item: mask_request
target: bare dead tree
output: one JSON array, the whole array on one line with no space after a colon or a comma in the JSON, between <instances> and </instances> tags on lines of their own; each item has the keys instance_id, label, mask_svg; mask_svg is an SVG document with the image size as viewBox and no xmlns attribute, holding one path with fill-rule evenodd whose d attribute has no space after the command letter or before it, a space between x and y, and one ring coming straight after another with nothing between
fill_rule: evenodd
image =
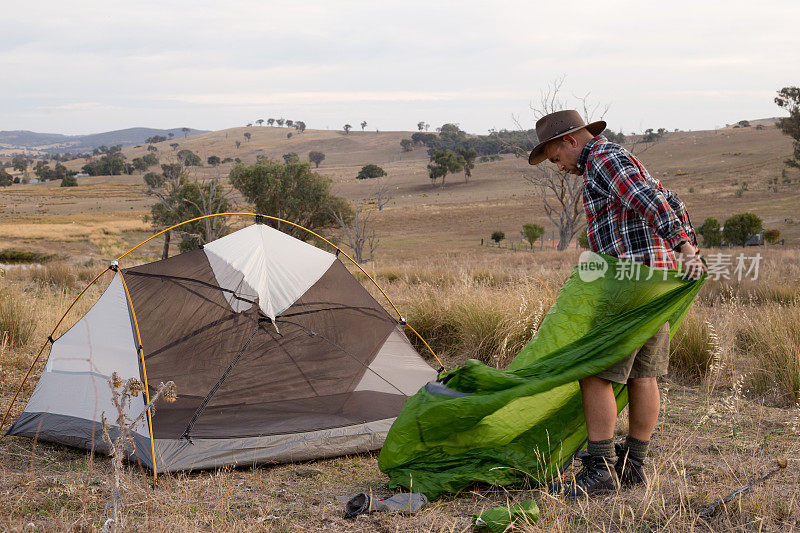
<instances>
[{"instance_id":1,"label":"bare dead tree","mask_svg":"<svg viewBox=\"0 0 800 533\"><path fill-rule=\"evenodd\" d=\"M346 222L342 214L334 211L332 215L343 231L349 245L353 252L355 261L360 264L373 260L375 251L379 244L374 227L371 222L370 217L370 212L365 209L363 205L359 205L354 210L354 216L350 222Z\"/></svg>"},{"instance_id":2,"label":"bare dead tree","mask_svg":"<svg viewBox=\"0 0 800 533\"><path fill-rule=\"evenodd\" d=\"M387 181L382 178L378 178L377 184L373 195L376 200L376 203L380 212L382 209L391 199L391 189Z\"/></svg>"},{"instance_id":3,"label":"bare dead tree","mask_svg":"<svg viewBox=\"0 0 800 533\"><path fill-rule=\"evenodd\" d=\"M130 406L131 398L144 393L144 384L136 378L131 378L124 382L115 371L108 380L112 402L117 411L116 428L116 436L112 438L111 429L108 423L105 412L101 412L102 432L103 440L109 448L109 454L112 460L114 482L112 490L111 517L107 505L106 512L107 519L103 526L103 531L109 533L123 530L124 526L122 517L123 505L122 493L123 489L122 481L123 459L134 449L135 445L131 432L145 417L148 411L153 412L153 405L162 397L168 402L173 402L177 398L176 389L174 382L161 383L156 392L139 415L134 419L128 418L127 411Z\"/></svg>"},{"instance_id":4,"label":"bare dead tree","mask_svg":"<svg viewBox=\"0 0 800 533\"><path fill-rule=\"evenodd\" d=\"M537 166L522 175L524 179L539 189L541 193L545 213L558 230L559 235L558 250L564 250L568 248L571 240L578 234L583 227L584 208L581 204L583 187L583 177L569 174L545 164ZM568 108L567 103L561 96L565 78L562 76L551 83L540 93L539 102L529 104L535 120L554 112ZM587 123L602 119L610 107L590 102L590 93L580 96L573 96ZM524 130L518 122L519 128Z\"/></svg>"}]
</instances>

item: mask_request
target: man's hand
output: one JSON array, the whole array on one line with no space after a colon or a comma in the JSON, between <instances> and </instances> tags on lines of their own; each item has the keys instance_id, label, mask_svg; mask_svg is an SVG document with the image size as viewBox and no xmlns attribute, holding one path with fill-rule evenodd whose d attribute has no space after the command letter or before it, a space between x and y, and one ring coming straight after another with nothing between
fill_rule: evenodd
<instances>
[{"instance_id":1,"label":"man's hand","mask_svg":"<svg viewBox=\"0 0 800 533\"><path fill-rule=\"evenodd\" d=\"M680 253L684 256L684 260L682 263L682 269L687 278L694 280L699 279L703 273L707 272L707 267L702 261L697 249L690 244L686 243L680 247Z\"/></svg>"}]
</instances>

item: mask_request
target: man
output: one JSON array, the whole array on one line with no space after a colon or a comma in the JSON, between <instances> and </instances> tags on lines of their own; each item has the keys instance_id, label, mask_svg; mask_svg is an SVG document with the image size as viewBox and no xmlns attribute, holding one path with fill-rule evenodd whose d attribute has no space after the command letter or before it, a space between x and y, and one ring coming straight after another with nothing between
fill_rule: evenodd
<instances>
[{"instance_id":1,"label":"man","mask_svg":"<svg viewBox=\"0 0 800 533\"><path fill-rule=\"evenodd\" d=\"M529 164L536 165L548 160L561 170L584 178L583 198L587 221L587 236L592 251L640 262L655 268L677 268L677 253L683 255L682 268L688 278L697 279L707 270L698 253L695 234L684 205L673 192L665 189L659 181L651 176L637 158L624 148L599 135L607 126L603 120L586 125L576 110L564 110L544 116L535 124L539 143L530 154ZM666 374L669 360L669 325L667 322L651 339L621 362L596 375L579 380L588 435L588 456L583 458L584 468L572 482L562 487L568 498L614 489L618 484L633 485L645 482L643 464L660 409L660 398L656 378ZM612 439L617 415L612 383L627 384L629 400L629 432L624 445L615 447Z\"/></svg>"}]
</instances>

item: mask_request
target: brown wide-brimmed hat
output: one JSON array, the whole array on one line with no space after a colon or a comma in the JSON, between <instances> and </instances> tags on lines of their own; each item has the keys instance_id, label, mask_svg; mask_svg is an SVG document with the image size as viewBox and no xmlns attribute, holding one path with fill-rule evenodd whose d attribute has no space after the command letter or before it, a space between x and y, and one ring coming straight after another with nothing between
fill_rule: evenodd
<instances>
[{"instance_id":1,"label":"brown wide-brimmed hat","mask_svg":"<svg viewBox=\"0 0 800 533\"><path fill-rule=\"evenodd\" d=\"M529 164L536 165L540 163L546 159L546 155L543 153L544 147L548 142L579 130L585 128L594 136L599 135L606 127L606 122L602 120L586 124L578 111L574 110L562 110L546 115L538 120L535 127L537 137L539 142L530 153L529 160Z\"/></svg>"}]
</instances>

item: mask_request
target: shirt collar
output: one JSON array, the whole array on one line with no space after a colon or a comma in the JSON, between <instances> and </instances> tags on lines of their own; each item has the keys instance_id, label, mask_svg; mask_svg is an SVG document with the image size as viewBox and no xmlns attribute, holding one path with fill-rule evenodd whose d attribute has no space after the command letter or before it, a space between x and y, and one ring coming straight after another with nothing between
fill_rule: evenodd
<instances>
[{"instance_id":1,"label":"shirt collar","mask_svg":"<svg viewBox=\"0 0 800 533\"><path fill-rule=\"evenodd\" d=\"M586 143L581 152L577 161L577 166L582 174L585 170L586 164L587 164L589 155L597 143L605 141L605 138L600 135L598 135Z\"/></svg>"}]
</instances>

